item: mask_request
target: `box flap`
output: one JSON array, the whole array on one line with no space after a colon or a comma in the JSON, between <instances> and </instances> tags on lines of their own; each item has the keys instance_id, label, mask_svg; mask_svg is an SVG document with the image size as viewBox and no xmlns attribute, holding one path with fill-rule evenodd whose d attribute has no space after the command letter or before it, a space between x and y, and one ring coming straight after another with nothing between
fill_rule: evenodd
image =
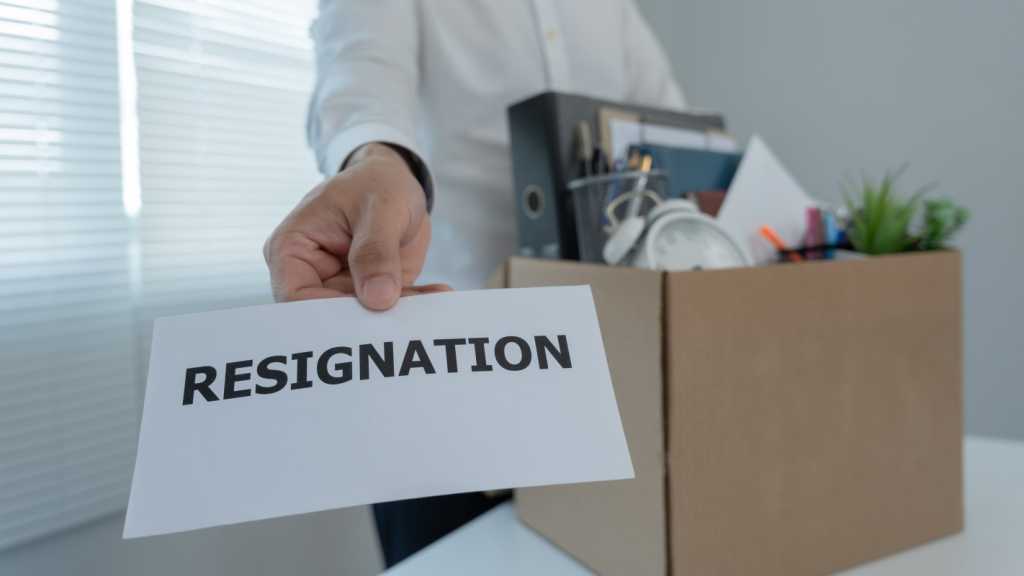
<instances>
[{"instance_id":1,"label":"box flap","mask_svg":"<svg viewBox=\"0 0 1024 576\"><path fill-rule=\"evenodd\" d=\"M636 475L634 480L525 489L517 491L517 506L522 520L597 572L603 574L666 574L667 556L663 409L662 322L663 274L659 272L564 262L515 258L508 263L508 287L588 284L592 287L616 396Z\"/></svg>"}]
</instances>

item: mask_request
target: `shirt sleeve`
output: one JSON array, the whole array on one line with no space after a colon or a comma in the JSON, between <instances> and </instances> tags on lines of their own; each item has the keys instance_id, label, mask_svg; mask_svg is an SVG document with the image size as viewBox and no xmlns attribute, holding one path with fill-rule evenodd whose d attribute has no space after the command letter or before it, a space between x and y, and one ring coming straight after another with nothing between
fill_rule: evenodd
<instances>
[{"instance_id":1,"label":"shirt sleeve","mask_svg":"<svg viewBox=\"0 0 1024 576\"><path fill-rule=\"evenodd\" d=\"M623 14L626 68L629 85L627 93L630 100L636 104L680 110L684 109L686 105L683 92L676 80L670 63L655 35L633 0L624 0Z\"/></svg>"},{"instance_id":2,"label":"shirt sleeve","mask_svg":"<svg viewBox=\"0 0 1024 576\"><path fill-rule=\"evenodd\" d=\"M335 174L354 150L368 142L381 142L400 147L410 152L419 166L414 168L428 196L432 198L432 182L416 140L415 115L417 104L419 77L419 48L418 3L407 0L321 0L318 15L311 28L316 60L316 81L307 119L307 137L316 154L320 171L326 176Z\"/></svg>"}]
</instances>

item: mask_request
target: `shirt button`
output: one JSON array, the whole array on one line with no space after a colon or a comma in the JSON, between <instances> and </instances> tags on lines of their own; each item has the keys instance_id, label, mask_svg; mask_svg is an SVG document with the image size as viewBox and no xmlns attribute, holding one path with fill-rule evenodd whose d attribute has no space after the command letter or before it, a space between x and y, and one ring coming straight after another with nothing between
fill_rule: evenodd
<instances>
[{"instance_id":1,"label":"shirt button","mask_svg":"<svg viewBox=\"0 0 1024 576\"><path fill-rule=\"evenodd\" d=\"M549 42L554 42L559 38L559 33L557 29L551 28L546 30L545 34L546 38Z\"/></svg>"}]
</instances>

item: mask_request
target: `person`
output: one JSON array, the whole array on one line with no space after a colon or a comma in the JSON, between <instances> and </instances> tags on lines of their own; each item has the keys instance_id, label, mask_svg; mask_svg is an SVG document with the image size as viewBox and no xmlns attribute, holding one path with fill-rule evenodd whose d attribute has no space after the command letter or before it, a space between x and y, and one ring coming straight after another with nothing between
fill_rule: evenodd
<instances>
[{"instance_id":1,"label":"person","mask_svg":"<svg viewBox=\"0 0 1024 576\"><path fill-rule=\"evenodd\" d=\"M684 109L684 98L658 42L632 0L323 0L311 30L315 46L317 79L310 104L307 132L325 180L308 193L272 233L264 247L275 298L280 301L354 295L368 309L387 310L403 295L482 286L488 274L515 250L515 213L506 112L511 103L551 89L661 108ZM492 506L497 501L479 493L378 504L374 511L386 565L390 566Z\"/></svg>"}]
</instances>

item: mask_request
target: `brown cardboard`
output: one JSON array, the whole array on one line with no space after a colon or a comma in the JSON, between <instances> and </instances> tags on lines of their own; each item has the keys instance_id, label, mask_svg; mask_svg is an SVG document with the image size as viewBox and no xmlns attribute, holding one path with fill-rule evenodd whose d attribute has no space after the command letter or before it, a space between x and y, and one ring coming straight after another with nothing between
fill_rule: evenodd
<instances>
[{"instance_id":1,"label":"brown cardboard","mask_svg":"<svg viewBox=\"0 0 1024 576\"><path fill-rule=\"evenodd\" d=\"M628 482L608 482L552 487L525 491L518 500L519 513L525 522L536 527L573 555L600 572L611 574L665 574L667 563L664 424L663 420L662 305L663 275L659 272L536 260L512 259L507 268L508 285L517 287L591 284L613 383L636 477Z\"/></svg>"},{"instance_id":2,"label":"brown cardboard","mask_svg":"<svg viewBox=\"0 0 1024 576\"><path fill-rule=\"evenodd\" d=\"M827 574L963 529L961 459L962 413L961 260L955 251L838 262L823 262L733 270L667 273L513 258L504 270L507 286L523 286L589 283L593 288L613 381L637 477L629 481L527 489L516 493L521 519L600 574L757 574L776 575Z\"/></svg>"}]
</instances>

